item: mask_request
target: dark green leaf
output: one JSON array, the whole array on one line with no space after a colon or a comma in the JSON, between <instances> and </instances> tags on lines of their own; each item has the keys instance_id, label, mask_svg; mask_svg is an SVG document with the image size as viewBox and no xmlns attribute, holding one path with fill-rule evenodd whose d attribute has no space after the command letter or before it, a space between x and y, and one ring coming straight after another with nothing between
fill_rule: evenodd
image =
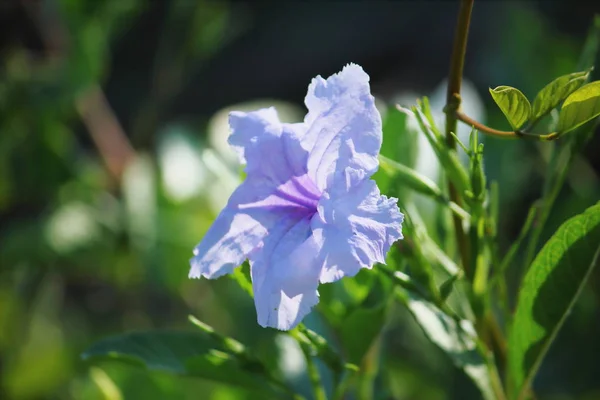
<instances>
[{"instance_id":1,"label":"dark green leaf","mask_svg":"<svg viewBox=\"0 0 600 400\"><path fill-rule=\"evenodd\" d=\"M477 349L475 332L471 323L467 320L458 321L443 312L436 306L415 293L402 289L398 289L399 298L407 305L409 310L428 338L448 355L456 366L464 371L473 381L480 390L485 400L495 400L491 381L485 361Z\"/></svg>"},{"instance_id":2,"label":"dark green leaf","mask_svg":"<svg viewBox=\"0 0 600 400\"><path fill-rule=\"evenodd\" d=\"M348 361L358 364L369 349L381 330L385 321L387 307L387 303L381 303L373 308L363 307L357 308L345 319L341 328L341 333L340 338L347 355Z\"/></svg>"},{"instance_id":3,"label":"dark green leaf","mask_svg":"<svg viewBox=\"0 0 600 400\"><path fill-rule=\"evenodd\" d=\"M340 328L340 340L349 362L359 364L362 359L380 333L386 320L390 294L394 287L388 279L372 270L367 270L368 275L372 276L372 283L370 286L370 291L362 303L348 313L342 321Z\"/></svg>"},{"instance_id":4,"label":"dark green leaf","mask_svg":"<svg viewBox=\"0 0 600 400\"><path fill-rule=\"evenodd\" d=\"M558 132L562 134L570 131L578 127L600 115L600 81L595 81L582 87L570 95L564 102L559 115Z\"/></svg>"},{"instance_id":5,"label":"dark green leaf","mask_svg":"<svg viewBox=\"0 0 600 400\"><path fill-rule=\"evenodd\" d=\"M511 382L511 391L514 398L526 391L552 341L555 337L593 269L598 262L598 256L600 252L600 202L581 214L574 217L563 224L544 246L533 262L522 283L514 319L509 337L509 351L508 358Z\"/></svg>"},{"instance_id":6,"label":"dark green leaf","mask_svg":"<svg viewBox=\"0 0 600 400\"><path fill-rule=\"evenodd\" d=\"M186 332L154 331L156 332L137 332L108 338L96 343L81 355L83 359L91 361L112 360L129 363L153 371L158 371L176 375L203 378L262 392L274 396L263 375L256 372L261 370L258 365L244 365L233 356L225 352L205 335Z\"/></svg>"},{"instance_id":7,"label":"dark green leaf","mask_svg":"<svg viewBox=\"0 0 600 400\"><path fill-rule=\"evenodd\" d=\"M507 86L499 86L494 89L490 89L490 94L505 116L512 127L516 130L520 128L529 118L531 113L531 106L529 102L522 92L515 88Z\"/></svg>"},{"instance_id":8,"label":"dark green leaf","mask_svg":"<svg viewBox=\"0 0 600 400\"><path fill-rule=\"evenodd\" d=\"M292 336L295 336L301 345L307 345L326 365L336 374L343 373L344 367L344 363L338 354L330 345L325 338L314 331L307 328L301 323L298 327L298 333L291 332Z\"/></svg>"},{"instance_id":9,"label":"dark green leaf","mask_svg":"<svg viewBox=\"0 0 600 400\"><path fill-rule=\"evenodd\" d=\"M370 270L362 269L354 278L344 279L334 283L319 286L320 301L318 307L319 311L328 321L333 327L339 327L348 315L364 301L372 290L375 276Z\"/></svg>"},{"instance_id":10,"label":"dark green leaf","mask_svg":"<svg viewBox=\"0 0 600 400\"><path fill-rule=\"evenodd\" d=\"M588 71L578 72L565 75L554 80L543 88L537 95L533 102L531 120L537 120L549 112L556 107L572 93L583 85L587 79L590 73L589 69Z\"/></svg>"}]
</instances>

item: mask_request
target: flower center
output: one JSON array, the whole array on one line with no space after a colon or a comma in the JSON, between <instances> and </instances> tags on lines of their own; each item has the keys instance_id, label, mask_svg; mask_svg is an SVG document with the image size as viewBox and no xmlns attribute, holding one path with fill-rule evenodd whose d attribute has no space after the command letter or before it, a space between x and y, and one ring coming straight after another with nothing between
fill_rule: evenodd
<instances>
[{"instance_id":1,"label":"flower center","mask_svg":"<svg viewBox=\"0 0 600 400\"><path fill-rule=\"evenodd\" d=\"M295 176L283 184L277 187L275 194L283 200L301 208L302 211L312 215L317 211L317 205L321 196L321 192L307 174L300 176Z\"/></svg>"}]
</instances>

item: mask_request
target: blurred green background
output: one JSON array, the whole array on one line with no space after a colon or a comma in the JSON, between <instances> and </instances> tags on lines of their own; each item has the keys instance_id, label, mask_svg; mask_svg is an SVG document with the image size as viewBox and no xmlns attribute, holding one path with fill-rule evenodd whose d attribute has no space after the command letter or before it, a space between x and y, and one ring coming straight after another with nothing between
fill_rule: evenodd
<instances>
[{"instance_id":1,"label":"blurred green background","mask_svg":"<svg viewBox=\"0 0 600 400\"><path fill-rule=\"evenodd\" d=\"M311 77L337 72L348 62L358 63L370 74L373 93L384 110L397 100L408 101L437 92L446 75L458 2L454 1L400 2L255 2L136 0L1 0L0 13L0 399L252 399L252 394L211 382L177 378L113 364L89 367L78 355L100 337L134 330L170 328L191 329L186 316L192 313L221 331L251 345L271 363L278 363L300 392L311 395L296 345L257 325L252 300L230 279L190 281L187 277L190 253L239 181L237 162L226 146L228 109L250 109L275 104L284 120L297 121L304 117L303 98ZM591 2L576 4L565 0L529 2L476 1L464 74L477 90L472 101L491 127L509 128L486 89L504 84L518 87L531 98L552 78L573 72L596 6ZM429 343L404 309L396 307L383 334L387 349L376 379L392 387L381 399L476 399L479 395L469 380L436 347ZM551 350L534 385L540 399L600 399L600 377L596 359L600 351L600 274L596 271ZM500 248L505 250L520 228L531 202L539 197L550 151L544 144L486 139L486 170L490 179L499 181L501 205ZM580 212L600 199L600 135L596 135L574 164L548 223L544 239L566 218ZM307 317L307 325L322 326L318 312Z\"/></svg>"}]
</instances>

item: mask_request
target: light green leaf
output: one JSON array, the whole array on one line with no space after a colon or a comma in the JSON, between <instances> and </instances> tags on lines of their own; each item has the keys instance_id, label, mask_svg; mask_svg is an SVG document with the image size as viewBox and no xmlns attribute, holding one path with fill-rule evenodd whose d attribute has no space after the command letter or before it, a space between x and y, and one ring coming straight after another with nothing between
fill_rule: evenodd
<instances>
[{"instance_id":1,"label":"light green leaf","mask_svg":"<svg viewBox=\"0 0 600 400\"><path fill-rule=\"evenodd\" d=\"M547 85L539 92L534 100L532 108L531 120L537 120L549 112L556 107L572 93L581 87L585 82L590 74L590 70L586 71L578 72L565 75L554 80Z\"/></svg>"},{"instance_id":2,"label":"light green leaf","mask_svg":"<svg viewBox=\"0 0 600 400\"><path fill-rule=\"evenodd\" d=\"M560 111L558 127L558 132L562 134L570 131L578 127L600 115L600 81L594 81L582 87L567 97Z\"/></svg>"},{"instance_id":3,"label":"light green leaf","mask_svg":"<svg viewBox=\"0 0 600 400\"><path fill-rule=\"evenodd\" d=\"M560 77L554 80L547 85L539 92L534 100L531 120L536 119L546 114L554 108L584 84L588 78L592 69L588 70L569 74Z\"/></svg>"},{"instance_id":4,"label":"light green leaf","mask_svg":"<svg viewBox=\"0 0 600 400\"><path fill-rule=\"evenodd\" d=\"M490 94L505 116L512 127L516 130L520 128L529 118L531 113L531 105L523 93L517 89L509 86L499 86L494 89L490 89Z\"/></svg>"},{"instance_id":5,"label":"light green leaf","mask_svg":"<svg viewBox=\"0 0 600 400\"><path fill-rule=\"evenodd\" d=\"M468 174L465 168L459 159L458 154L455 150L449 150L445 142L444 137L437 127L430 108L428 97L424 97L418 101L418 106L411 108L413 114L418 122L421 132L430 144L434 151L449 180L454 184L459 192L462 193L470 188ZM406 109L405 112L411 112ZM402 109L402 107L397 108Z\"/></svg>"},{"instance_id":6,"label":"light green leaf","mask_svg":"<svg viewBox=\"0 0 600 400\"><path fill-rule=\"evenodd\" d=\"M545 354L585 284L591 272L598 262L600 251L600 203L565 222L548 241L534 260L522 283L517 306L509 338L509 350L508 359L511 382L510 388L514 398L523 398Z\"/></svg>"},{"instance_id":7,"label":"light green leaf","mask_svg":"<svg viewBox=\"0 0 600 400\"><path fill-rule=\"evenodd\" d=\"M230 354L226 353L209 338L205 335L190 332L156 331L154 332L137 332L108 338L94 344L87 351L82 354L82 359L94 362L105 360L113 360L130 364L153 371L158 371L175 375L208 379L260 392L273 398L274 393L262 375L262 365L255 363L244 364Z\"/></svg>"},{"instance_id":8,"label":"light green leaf","mask_svg":"<svg viewBox=\"0 0 600 400\"><path fill-rule=\"evenodd\" d=\"M475 329L467 319L458 321L443 312L431 302L426 301L415 293L402 289L398 289L399 298L406 304L409 310L428 338L448 355L456 367L460 368L470 377L481 392L485 400L496 400L492 387L492 381L489 375L486 362L477 349Z\"/></svg>"},{"instance_id":9,"label":"light green leaf","mask_svg":"<svg viewBox=\"0 0 600 400\"><path fill-rule=\"evenodd\" d=\"M251 278L250 273L250 267L248 261L244 261L242 265L234 269L234 273L230 275L239 285L242 289L252 297L253 297L253 291Z\"/></svg>"},{"instance_id":10,"label":"light green leaf","mask_svg":"<svg viewBox=\"0 0 600 400\"><path fill-rule=\"evenodd\" d=\"M434 181L401 163L396 162L380 154L379 158L381 170L398 181L399 184L406 185L411 189L426 196L446 202L448 202L441 190Z\"/></svg>"},{"instance_id":11,"label":"light green leaf","mask_svg":"<svg viewBox=\"0 0 600 400\"><path fill-rule=\"evenodd\" d=\"M402 111L395 107L390 107L386 112L384 120L382 121L383 143L381 150L381 154L395 161L400 161L405 165L411 167L415 164L418 153L418 139L420 134L418 124L413 114L407 110Z\"/></svg>"}]
</instances>

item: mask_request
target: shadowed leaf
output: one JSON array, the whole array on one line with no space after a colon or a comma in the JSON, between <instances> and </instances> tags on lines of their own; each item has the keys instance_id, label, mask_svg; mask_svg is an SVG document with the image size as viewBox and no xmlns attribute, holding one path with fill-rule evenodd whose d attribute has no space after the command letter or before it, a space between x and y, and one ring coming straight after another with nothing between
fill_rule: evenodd
<instances>
[{"instance_id":1,"label":"shadowed leaf","mask_svg":"<svg viewBox=\"0 0 600 400\"><path fill-rule=\"evenodd\" d=\"M508 358L513 398L523 398L544 356L598 261L600 250L600 202L582 213L565 222L547 242L535 259L525 277L520 290L519 299L509 338L509 351Z\"/></svg>"}]
</instances>

